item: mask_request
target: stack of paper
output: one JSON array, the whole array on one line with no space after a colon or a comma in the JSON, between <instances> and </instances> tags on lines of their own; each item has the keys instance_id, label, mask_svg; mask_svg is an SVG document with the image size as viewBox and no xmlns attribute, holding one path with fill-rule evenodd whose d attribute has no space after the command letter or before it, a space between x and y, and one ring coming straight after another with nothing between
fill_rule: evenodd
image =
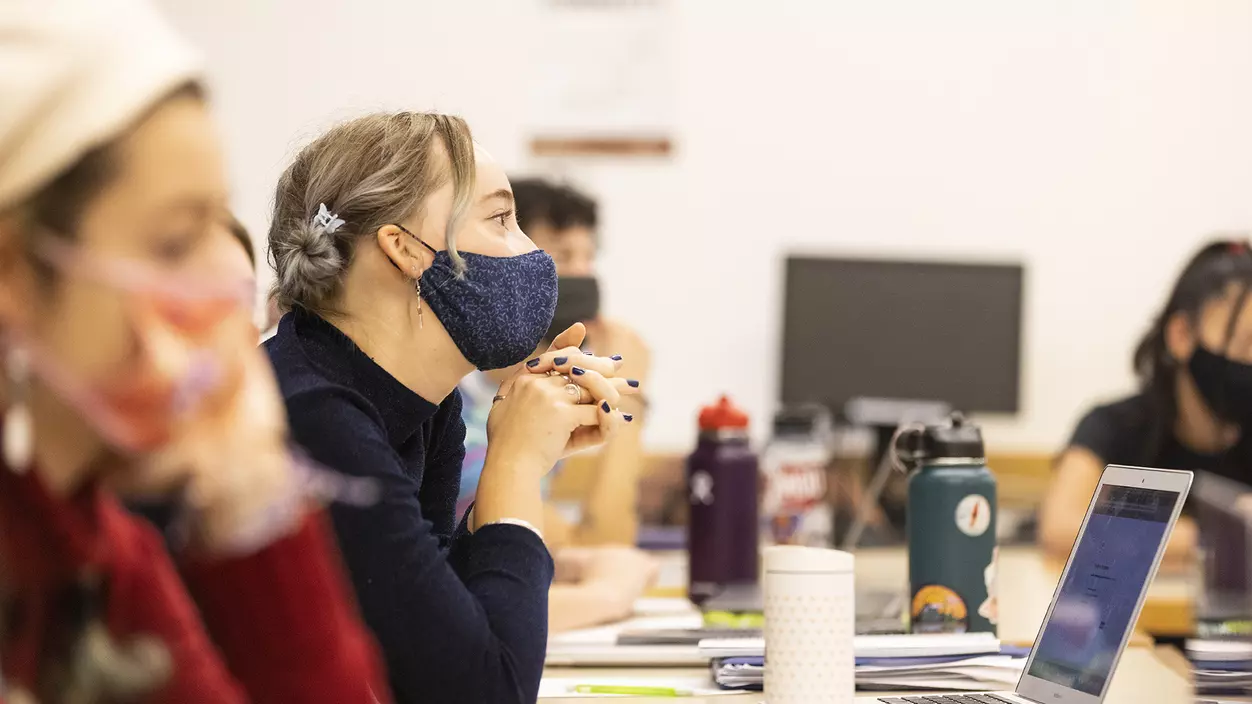
<instances>
[{"instance_id":1,"label":"stack of paper","mask_svg":"<svg viewBox=\"0 0 1252 704\"><path fill-rule=\"evenodd\" d=\"M1001 644L993 633L966 633L962 634L865 635L854 636L854 650L857 658L906 658L958 656L1000 654ZM765 656L765 640L761 638L705 639L699 643L699 652L709 659L730 657Z\"/></svg>"},{"instance_id":2,"label":"stack of paper","mask_svg":"<svg viewBox=\"0 0 1252 704\"><path fill-rule=\"evenodd\" d=\"M1218 695L1220 694L1235 695L1252 693L1252 672L1245 670L1240 671L1219 669L1193 669L1195 689L1198 694Z\"/></svg>"},{"instance_id":3,"label":"stack of paper","mask_svg":"<svg viewBox=\"0 0 1252 704\"><path fill-rule=\"evenodd\" d=\"M622 666L645 667L697 667L707 665L708 659L700 656L696 647L670 645L623 647L618 645L617 641L622 632L631 631L697 629L703 624L702 616L685 599L673 600L654 599L636 601L636 618L606 626L555 634L549 636L546 663L548 667L613 667Z\"/></svg>"},{"instance_id":4,"label":"stack of paper","mask_svg":"<svg viewBox=\"0 0 1252 704\"><path fill-rule=\"evenodd\" d=\"M1196 692L1202 694L1243 694L1252 693L1252 642L1235 640L1193 640L1186 641L1186 653L1192 664Z\"/></svg>"},{"instance_id":5,"label":"stack of paper","mask_svg":"<svg viewBox=\"0 0 1252 704\"><path fill-rule=\"evenodd\" d=\"M856 685L860 688L877 690L902 689L970 691L1012 688L1020 677L1025 661L1025 651L1018 649L1006 649L1004 654L918 658L858 658L856 662ZM719 686L736 689L761 689L764 678L764 657L739 657L716 660L713 667L714 678Z\"/></svg>"},{"instance_id":6,"label":"stack of paper","mask_svg":"<svg viewBox=\"0 0 1252 704\"><path fill-rule=\"evenodd\" d=\"M698 629L703 625L702 616L688 605L684 608L663 599L638 603L637 618L605 627L555 634L549 638L546 664L550 667L679 667L706 666L715 658L742 656L764 656L764 640L760 638L742 638L699 641L699 645L681 645L664 642L647 645L623 645L618 642L623 633L665 632ZM855 637L855 653L858 658L994 655L1000 653L1000 643L992 633L945 635L864 635Z\"/></svg>"}]
</instances>

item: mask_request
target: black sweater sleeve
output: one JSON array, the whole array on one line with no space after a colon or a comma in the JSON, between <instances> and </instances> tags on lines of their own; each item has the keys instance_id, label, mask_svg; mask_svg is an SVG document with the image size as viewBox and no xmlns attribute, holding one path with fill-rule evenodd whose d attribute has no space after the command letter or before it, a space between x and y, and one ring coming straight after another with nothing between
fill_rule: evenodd
<instances>
[{"instance_id":1,"label":"black sweater sleeve","mask_svg":"<svg viewBox=\"0 0 1252 704\"><path fill-rule=\"evenodd\" d=\"M456 504L460 489L461 469L464 458L465 425L461 418L462 404L459 391L455 391L441 404L438 411L426 426L425 447L426 464L419 492L419 500L427 517L433 524L445 547L452 536L460 516L456 516Z\"/></svg>"},{"instance_id":2,"label":"black sweater sleeve","mask_svg":"<svg viewBox=\"0 0 1252 704\"><path fill-rule=\"evenodd\" d=\"M382 487L382 500L368 509L333 505L331 516L366 621L381 644L397 703L494 703L533 702L536 698L546 650L547 622L547 591L553 575L553 563L542 540L529 529L512 525L492 525L457 540L450 557L432 523L424 517L419 499L421 489L387 441L383 428L347 394L329 389L301 393L287 400L292 433L316 460L343 474L376 478ZM447 461L453 454L432 455L430 461ZM423 470L441 474L449 468L428 466Z\"/></svg>"}]
</instances>

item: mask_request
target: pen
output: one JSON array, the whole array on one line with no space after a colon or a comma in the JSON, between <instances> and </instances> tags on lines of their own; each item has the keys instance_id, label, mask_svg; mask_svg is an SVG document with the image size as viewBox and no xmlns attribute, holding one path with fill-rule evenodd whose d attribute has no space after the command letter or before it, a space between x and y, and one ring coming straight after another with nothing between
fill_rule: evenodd
<instances>
[{"instance_id":1,"label":"pen","mask_svg":"<svg viewBox=\"0 0 1252 704\"><path fill-rule=\"evenodd\" d=\"M685 697L694 695L692 691L665 687L604 685L593 685L585 684L573 686L573 691L582 694L601 694L658 697Z\"/></svg>"}]
</instances>

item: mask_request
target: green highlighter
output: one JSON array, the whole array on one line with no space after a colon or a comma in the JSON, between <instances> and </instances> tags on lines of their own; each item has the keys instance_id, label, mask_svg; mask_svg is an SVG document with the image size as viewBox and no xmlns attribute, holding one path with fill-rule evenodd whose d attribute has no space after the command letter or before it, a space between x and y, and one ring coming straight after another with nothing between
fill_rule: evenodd
<instances>
[{"instance_id":1,"label":"green highlighter","mask_svg":"<svg viewBox=\"0 0 1252 704\"><path fill-rule=\"evenodd\" d=\"M666 687L605 685L593 685L586 684L573 686L573 691L580 694L592 694L625 695L647 697L686 697L693 696L693 692L689 690L684 690Z\"/></svg>"},{"instance_id":2,"label":"green highlighter","mask_svg":"<svg viewBox=\"0 0 1252 704\"><path fill-rule=\"evenodd\" d=\"M764 628L764 614L760 612L735 612L718 610L720 611L706 611L703 615L703 622L705 627L712 628L741 629L747 630Z\"/></svg>"}]
</instances>

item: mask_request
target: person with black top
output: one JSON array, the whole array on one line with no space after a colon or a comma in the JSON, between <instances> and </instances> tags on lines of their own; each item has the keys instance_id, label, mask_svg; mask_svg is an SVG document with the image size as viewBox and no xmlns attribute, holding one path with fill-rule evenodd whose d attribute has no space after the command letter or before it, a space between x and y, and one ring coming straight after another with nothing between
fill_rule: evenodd
<instances>
[{"instance_id":1,"label":"person with black top","mask_svg":"<svg viewBox=\"0 0 1252 704\"><path fill-rule=\"evenodd\" d=\"M279 180L269 238L278 302L287 312L266 347L275 368L294 437L316 461L338 472L371 479L380 491L373 505L335 504L330 514L364 617L382 647L395 699L402 704L535 702L546 653L548 591L555 567L543 540L542 478L563 456L601 443L632 417L618 410L622 397L638 390L618 375L620 360L581 353L585 328L579 323L558 335L546 353L530 358L552 322L557 296L557 276L552 258L532 243L517 225L511 186L502 168L472 140L468 126L459 118L433 113L404 112L368 115L336 126L301 150ZM529 359L495 391L487 424L487 452L474 504L462 517L456 511L466 430L457 385L470 371L509 367Z\"/></svg>"},{"instance_id":2,"label":"person with black top","mask_svg":"<svg viewBox=\"0 0 1252 704\"><path fill-rule=\"evenodd\" d=\"M1039 540L1047 552L1061 556L1069 553L1105 464L1118 464L1213 472L1246 483L1252 482L1252 309L1252 251L1245 241L1217 241L1202 248L1184 268L1164 308L1136 349L1132 360L1141 384L1138 394L1094 409L1083 417L1057 464L1056 474L1040 512ZM1181 563L1194 557L1197 535L1195 524L1184 515L1172 533L1165 560Z\"/></svg>"}]
</instances>

